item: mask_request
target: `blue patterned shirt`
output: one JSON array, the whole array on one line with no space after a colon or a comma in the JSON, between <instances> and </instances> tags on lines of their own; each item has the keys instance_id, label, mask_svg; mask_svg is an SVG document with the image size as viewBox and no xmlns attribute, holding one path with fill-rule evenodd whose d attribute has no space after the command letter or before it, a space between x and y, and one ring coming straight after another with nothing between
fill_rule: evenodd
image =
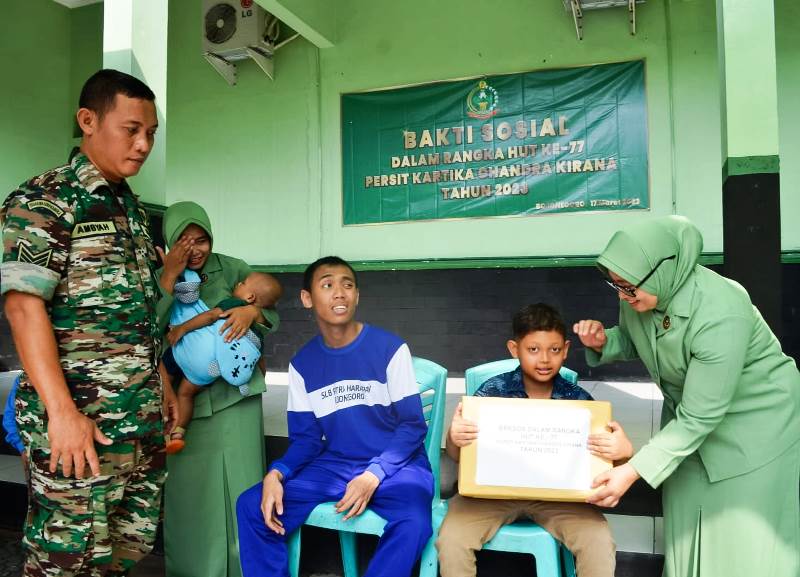
<instances>
[{"instance_id":1,"label":"blue patterned shirt","mask_svg":"<svg viewBox=\"0 0 800 577\"><path fill-rule=\"evenodd\" d=\"M474 397L528 398L522 377L522 371L519 367L513 371L497 375L485 381L475 392ZM554 378L551 396L552 400L595 400L588 392L577 384L566 380L559 374Z\"/></svg>"}]
</instances>

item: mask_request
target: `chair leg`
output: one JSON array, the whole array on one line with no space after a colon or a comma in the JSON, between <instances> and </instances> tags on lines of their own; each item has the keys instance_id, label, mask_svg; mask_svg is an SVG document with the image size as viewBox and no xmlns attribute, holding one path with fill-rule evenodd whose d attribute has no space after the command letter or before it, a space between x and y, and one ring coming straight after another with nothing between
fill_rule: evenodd
<instances>
[{"instance_id":1,"label":"chair leg","mask_svg":"<svg viewBox=\"0 0 800 577\"><path fill-rule=\"evenodd\" d=\"M359 574L358 569L357 534L352 532L344 531L339 531L340 548L343 563L344 577L358 577Z\"/></svg>"},{"instance_id":2,"label":"chair leg","mask_svg":"<svg viewBox=\"0 0 800 577\"><path fill-rule=\"evenodd\" d=\"M544 551L537 551L538 554L535 557L536 573L537 577L562 577L560 554L558 542L554 540L546 546Z\"/></svg>"},{"instance_id":3,"label":"chair leg","mask_svg":"<svg viewBox=\"0 0 800 577\"><path fill-rule=\"evenodd\" d=\"M286 541L287 549L287 556L289 573L291 577L298 577L299 575L300 552L301 548L301 528L299 528L288 536Z\"/></svg>"},{"instance_id":4,"label":"chair leg","mask_svg":"<svg viewBox=\"0 0 800 577\"><path fill-rule=\"evenodd\" d=\"M432 525L433 533L421 554L420 561L420 568L419 577L438 577L438 553L435 544L441 526L447 511L447 502L439 499L438 503L433 505L432 514Z\"/></svg>"},{"instance_id":5,"label":"chair leg","mask_svg":"<svg viewBox=\"0 0 800 577\"><path fill-rule=\"evenodd\" d=\"M564 545L562 543L560 547L561 551L561 555L563 563L563 577L576 577L575 561L573 553Z\"/></svg>"},{"instance_id":6,"label":"chair leg","mask_svg":"<svg viewBox=\"0 0 800 577\"><path fill-rule=\"evenodd\" d=\"M421 554L420 561L420 566L419 577L438 577L438 554L435 546L436 536L436 531L426 545Z\"/></svg>"}]
</instances>

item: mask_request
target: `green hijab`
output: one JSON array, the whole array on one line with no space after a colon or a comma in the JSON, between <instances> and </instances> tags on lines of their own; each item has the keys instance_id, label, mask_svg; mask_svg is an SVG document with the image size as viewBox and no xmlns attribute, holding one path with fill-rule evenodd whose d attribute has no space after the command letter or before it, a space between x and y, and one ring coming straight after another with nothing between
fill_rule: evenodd
<instances>
[{"instance_id":1,"label":"green hijab","mask_svg":"<svg viewBox=\"0 0 800 577\"><path fill-rule=\"evenodd\" d=\"M668 216L642 222L621 230L615 233L599 257L597 263L605 275L610 270L635 286L649 273L654 269L661 259L675 255L675 259L667 260L660 264L655 273L641 286L644 290L658 297L658 310L665 310L670 301L695 269L703 246L702 236L696 226L683 216Z\"/></svg>"},{"instance_id":2,"label":"green hijab","mask_svg":"<svg viewBox=\"0 0 800 577\"><path fill-rule=\"evenodd\" d=\"M200 227L208 234L209 238L213 246L213 235L209 218L207 213L201 206L194 202L188 201L173 203L164 213L163 222L163 237L168 248L174 244L188 225L195 224Z\"/></svg>"}]
</instances>

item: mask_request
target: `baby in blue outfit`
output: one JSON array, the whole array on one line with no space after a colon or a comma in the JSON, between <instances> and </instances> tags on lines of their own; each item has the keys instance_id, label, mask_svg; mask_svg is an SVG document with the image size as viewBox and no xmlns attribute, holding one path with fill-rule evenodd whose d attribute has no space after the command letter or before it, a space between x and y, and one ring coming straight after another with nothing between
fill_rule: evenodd
<instances>
[{"instance_id":1,"label":"baby in blue outfit","mask_svg":"<svg viewBox=\"0 0 800 577\"><path fill-rule=\"evenodd\" d=\"M177 393L179 416L177 425L170 434L166 451L171 454L179 452L185 447L184 434L193 414L194 396L205 386L214 382L220 377L232 385L238 387L242 395L248 395L248 384L261 353L261 341L252 331L248 331L244 338L230 342L225 341L224 335L220 334L224 319L219 319L222 313L233 308L253 304L263 309L274 307L283 292L280 283L269 274L253 272L234 288L232 296L224 299L211 309L199 298L200 278L194 271L188 269L183 272L183 280L175 284L174 291L175 301L171 310L170 327L167 337L171 347L165 351L159 369L166 387L171 381L170 375L180 375L180 383Z\"/></svg>"}]
</instances>

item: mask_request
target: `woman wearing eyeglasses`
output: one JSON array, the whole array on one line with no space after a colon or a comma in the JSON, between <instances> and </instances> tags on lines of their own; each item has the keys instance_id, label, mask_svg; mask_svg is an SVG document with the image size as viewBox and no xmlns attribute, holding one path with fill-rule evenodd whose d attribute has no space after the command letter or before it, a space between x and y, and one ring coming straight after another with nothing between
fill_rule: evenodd
<instances>
[{"instance_id":1,"label":"woman wearing eyeglasses","mask_svg":"<svg viewBox=\"0 0 800 577\"><path fill-rule=\"evenodd\" d=\"M698 264L703 242L698 229L684 217L671 216L644 222L617 232L598 259L598 265L620 298L619 326L607 329L597 320L581 320L573 328L586 348L589 365L640 358L664 396L660 431L626 463L596 477L594 486L601 486L589 502L613 508L635 480L641 477L653 488L663 484L665 577L701 576L796 577L800 574L800 375L794 361L782 353L779 343L741 286Z\"/></svg>"}]
</instances>

